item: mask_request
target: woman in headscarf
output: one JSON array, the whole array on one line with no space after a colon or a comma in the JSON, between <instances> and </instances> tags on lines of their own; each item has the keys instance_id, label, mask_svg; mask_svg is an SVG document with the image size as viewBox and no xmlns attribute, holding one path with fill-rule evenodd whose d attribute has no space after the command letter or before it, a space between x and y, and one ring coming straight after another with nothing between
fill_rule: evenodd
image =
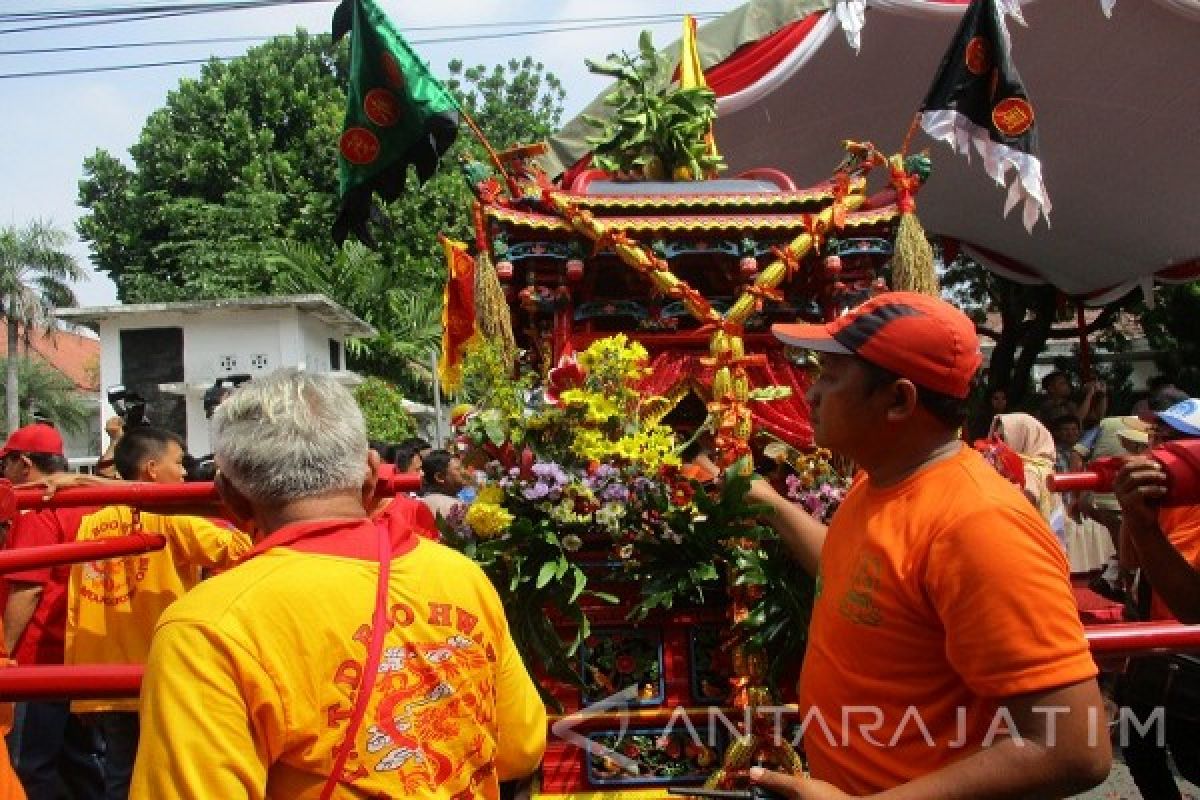
<instances>
[{"instance_id":1,"label":"woman in headscarf","mask_svg":"<svg viewBox=\"0 0 1200 800\"><path fill-rule=\"evenodd\" d=\"M1041 514L1066 550L1066 539L1065 535L1066 515L1059 495L1047 489L1047 477L1054 472L1056 446L1050 431L1034 417L1025 413L996 414L992 424L991 436L1001 439L1020 457L1024 468L1024 492Z\"/></svg>"}]
</instances>

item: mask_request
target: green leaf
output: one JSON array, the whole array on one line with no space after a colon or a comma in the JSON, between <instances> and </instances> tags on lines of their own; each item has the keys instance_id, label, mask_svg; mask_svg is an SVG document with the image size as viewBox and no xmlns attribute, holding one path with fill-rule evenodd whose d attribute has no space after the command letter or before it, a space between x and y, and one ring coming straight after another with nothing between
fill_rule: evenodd
<instances>
[{"instance_id":1,"label":"green leaf","mask_svg":"<svg viewBox=\"0 0 1200 800\"><path fill-rule=\"evenodd\" d=\"M585 573L577 566L572 566L571 568L574 581L574 587L569 599L569 603L575 603L584 591L587 583L587 578ZM592 594L596 596L600 596L596 593Z\"/></svg>"},{"instance_id":2,"label":"green leaf","mask_svg":"<svg viewBox=\"0 0 1200 800\"><path fill-rule=\"evenodd\" d=\"M544 588L555 576L557 569L557 563L552 561L543 564L538 574L535 586L538 590Z\"/></svg>"}]
</instances>

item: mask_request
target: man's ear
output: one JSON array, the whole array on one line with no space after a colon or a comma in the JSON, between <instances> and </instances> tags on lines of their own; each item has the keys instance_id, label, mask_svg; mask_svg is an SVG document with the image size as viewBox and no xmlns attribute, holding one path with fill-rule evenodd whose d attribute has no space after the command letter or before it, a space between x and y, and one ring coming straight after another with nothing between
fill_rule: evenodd
<instances>
[{"instance_id":1,"label":"man's ear","mask_svg":"<svg viewBox=\"0 0 1200 800\"><path fill-rule=\"evenodd\" d=\"M31 460L27 455L22 453L18 456L20 468L20 479L18 483L28 482L30 478L33 468L33 464Z\"/></svg>"},{"instance_id":2,"label":"man's ear","mask_svg":"<svg viewBox=\"0 0 1200 800\"><path fill-rule=\"evenodd\" d=\"M374 504L374 500L379 477L379 471L381 464L381 459L378 453L372 449L368 449L367 456L367 473L362 488L362 497L364 508L370 509Z\"/></svg>"},{"instance_id":3,"label":"man's ear","mask_svg":"<svg viewBox=\"0 0 1200 800\"><path fill-rule=\"evenodd\" d=\"M911 381L901 378L894 382L888 391L887 420L895 422L902 422L912 417L918 408L917 387Z\"/></svg>"},{"instance_id":4,"label":"man's ear","mask_svg":"<svg viewBox=\"0 0 1200 800\"><path fill-rule=\"evenodd\" d=\"M223 503L239 526L244 529L254 518L253 509L250 502L223 474L218 471L215 477L214 484Z\"/></svg>"}]
</instances>

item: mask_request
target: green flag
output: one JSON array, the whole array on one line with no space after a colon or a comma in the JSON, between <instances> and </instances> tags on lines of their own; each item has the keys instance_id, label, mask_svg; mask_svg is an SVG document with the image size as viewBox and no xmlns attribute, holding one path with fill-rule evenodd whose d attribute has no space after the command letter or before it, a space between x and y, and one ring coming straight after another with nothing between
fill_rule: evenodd
<instances>
[{"instance_id":1,"label":"green flag","mask_svg":"<svg viewBox=\"0 0 1200 800\"><path fill-rule=\"evenodd\" d=\"M372 212L372 193L377 192L386 201L394 201L404 190L409 165L415 166L420 182L432 177L441 156L454 141L458 122L457 105L448 90L431 74L374 0L343 0L334 13L332 35L335 42L351 31L350 73L345 120L339 146L341 206L333 228L333 237L340 245L352 232L365 244L373 244L366 224Z\"/></svg>"}]
</instances>

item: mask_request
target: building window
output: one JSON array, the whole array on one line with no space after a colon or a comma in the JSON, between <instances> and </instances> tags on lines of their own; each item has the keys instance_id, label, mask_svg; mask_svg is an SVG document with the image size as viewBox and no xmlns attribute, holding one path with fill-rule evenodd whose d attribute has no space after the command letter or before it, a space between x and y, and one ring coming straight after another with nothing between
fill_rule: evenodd
<instances>
[{"instance_id":1,"label":"building window","mask_svg":"<svg viewBox=\"0 0 1200 800\"><path fill-rule=\"evenodd\" d=\"M331 371L340 371L342 368L342 350L341 342L331 338L329 341L329 362Z\"/></svg>"}]
</instances>

